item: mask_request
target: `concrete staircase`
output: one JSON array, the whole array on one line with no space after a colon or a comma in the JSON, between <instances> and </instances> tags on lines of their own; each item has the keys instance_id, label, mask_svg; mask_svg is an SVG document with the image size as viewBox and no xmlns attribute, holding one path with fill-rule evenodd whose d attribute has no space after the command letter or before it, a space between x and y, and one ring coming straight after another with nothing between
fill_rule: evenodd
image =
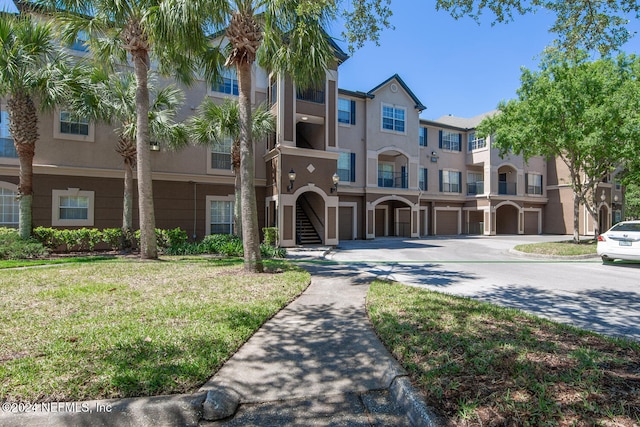
<instances>
[{"instance_id":1,"label":"concrete staircase","mask_svg":"<svg viewBox=\"0 0 640 427\"><path fill-rule=\"evenodd\" d=\"M297 202L296 207L296 236L297 244L302 245L318 245L322 244L321 238L302 207Z\"/></svg>"}]
</instances>

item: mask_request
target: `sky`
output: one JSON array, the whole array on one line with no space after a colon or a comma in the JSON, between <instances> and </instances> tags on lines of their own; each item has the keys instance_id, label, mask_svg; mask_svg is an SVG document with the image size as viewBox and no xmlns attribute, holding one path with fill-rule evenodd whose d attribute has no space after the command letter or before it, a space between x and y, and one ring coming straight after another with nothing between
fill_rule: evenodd
<instances>
[{"instance_id":1,"label":"sky","mask_svg":"<svg viewBox=\"0 0 640 427\"><path fill-rule=\"evenodd\" d=\"M421 118L433 120L445 115L450 115L469 118L495 109L500 101L517 98L516 90L520 87L521 66L535 71L540 61L540 54L555 37L547 31L556 19L553 15L542 12L535 14L515 17L514 23L491 25L491 15L487 12L478 24L470 18L455 20L445 11L436 11L434 0L395 0L390 4L393 11L391 22L396 30L385 30L380 37L380 47L371 42L358 50L340 66L338 86L342 89L367 92L397 73L427 109L421 113ZM341 31L338 27L332 35L338 39ZM346 43L337 42L346 51Z\"/></svg>"}]
</instances>

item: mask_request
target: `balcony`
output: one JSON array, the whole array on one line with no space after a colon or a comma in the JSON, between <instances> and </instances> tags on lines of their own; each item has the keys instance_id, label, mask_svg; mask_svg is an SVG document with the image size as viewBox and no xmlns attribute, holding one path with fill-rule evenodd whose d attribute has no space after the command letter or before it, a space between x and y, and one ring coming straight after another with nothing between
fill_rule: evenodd
<instances>
[{"instance_id":1,"label":"balcony","mask_svg":"<svg viewBox=\"0 0 640 427\"><path fill-rule=\"evenodd\" d=\"M477 182L472 182L467 184L467 194L469 195L473 195L484 194L484 182L482 181L475 181Z\"/></svg>"},{"instance_id":2,"label":"balcony","mask_svg":"<svg viewBox=\"0 0 640 427\"><path fill-rule=\"evenodd\" d=\"M507 182L501 181L497 184L499 184L498 189L498 194L501 195L516 195L517 193L517 183L513 182Z\"/></svg>"},{"instance_id":3,"label":"balcony","mask_svg":"<svg viewBox=\"0 0 640 427\"><path fill-rule=\"evenodd\" d=\"M300 100L320 104L325 104L325 94L324 90L306 89L308 90L297 90L297 99Z\"/></svg>"},{"instance_id":4,"label":"balcony","mask_svg":"<svg viewBox=\"0 0 640 427\"><path fill-rule=\"evenodd\" d=\"M378 187L387 188L408 188L408 180L407 173L397 172L379 171L378 176Z\"/></svg>"}]
</instances>

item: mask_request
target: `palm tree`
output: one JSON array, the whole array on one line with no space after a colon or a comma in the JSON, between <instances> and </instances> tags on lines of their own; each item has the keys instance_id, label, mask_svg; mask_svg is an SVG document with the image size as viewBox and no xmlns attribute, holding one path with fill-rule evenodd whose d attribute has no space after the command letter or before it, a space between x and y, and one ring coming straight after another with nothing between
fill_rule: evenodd
<instances>
[{"instance_id":1,"label":"palm tree","mask_svg":"<svg viewBox=\"0 0 640 427\"><path fill-rule=\"evenodd\" d=\"M7 106L10 122L9 127L19 159L20 164L18 194L19 200L19 234L24 239L30 238L32 227L33 161L38 134L38 116L36 104L43 110L50 109L64 99L70 73L67 60L54 42L51 26L45 23L38 22L27 15L12 15L3 13L0 19L0 96L7 96Z\"/></svg>"},{"instance_id":2,"label":"palm tree","mask_svg":"<svg viewBox=\"0 0 640 427\"><path fill-rule=\"evenodd\" d=\"M200 106L196 115L191 117L188 123L188 129L191 139L197 144L213 146L222 143L225 138L230 138L233 142L231 156L232 167L235 173L234 233L242 237L241 207L242 203L241 195L240 156L240 136L239 103L227 99L221 104L217 104L207 97ZM263 139L275 130L275 118L264 104L253 111L251 125L251 134L253 139Z\"/></svg>"},{"instance_id":3,"label":"palm tree","mask_svg":"<svg viewBox=\"0 0 640 427\"><path fill-rule=\"evenodd\" d=\"M336 14L336 2L321 2L306 0L285 0L276 2L263 0L231 0L223 10L228 12L215 21L215 28L221 31L229 42L228 46L220 45L212 46L207 58L218 59L217 67L234 67L237 71L239 91L238 105L239 111L240 167L243 243L244 247L244 267L246 271L259 272L263 271L260 249L254 170L254 154L251 131L251 108L250 93L252 85L251 68L256 61L269 72L287 74L301 88L317 87L324 84L327 70L334 60L335 51L324 28ZM204 65L212 69L210 61Z\"/></svg>"},{"instance_id":4,"label":"palm tree","mask_svg":"<svg viewBox=\"0 0 640 427\"><path fill-rule=\"evenodd\" d=\"M131 72L107 73L98 68L89 68L83 75L84 84L77 85L80 90L69 104L70 109L82 116L89 117L95 120L120 125L114 130L119 137L114 150L123 158L124 172L123 217L122 222L123 239L121 243L122 250L130 248L133 234L133 169L136 165L137 155L136 145L137 125L135 97L136 91L136 78ZM184 99L183 92L172 84L156 91L154 87L154 79L150 78L149 90L154 94L148 115L150 136L154 142L161 142L172 148L180 148L186 146L188 142L185 127L180 123L175 123L175 116Z\"/></svg>"},{"instance_id":5,"label":"palm tree","mask_svg":"<svg viewBox=\"0 0 640 427\"><path fill-rule=\"evenodd\" d=\"M46 4L56 12L56 19L60 24L63 41L73 41L81 30L89 35L89 46L95 58L105 64L109 63L121 66L129 59L132 64L136 81L135 103L136 109L136 156L139 202L140 230L140 254L143 259L156 259L158 254L155 233L155 220L150 159L149 118L150 101L147 76L152 66L152 57L162 74L172 74L179 82L189 83L194 73L195 56L206 46L205 30L208 26L208 20L218 16L222 10L218 0L199 1L183 0L40 0L41 4Z\"/></svg>"}]
</instances>

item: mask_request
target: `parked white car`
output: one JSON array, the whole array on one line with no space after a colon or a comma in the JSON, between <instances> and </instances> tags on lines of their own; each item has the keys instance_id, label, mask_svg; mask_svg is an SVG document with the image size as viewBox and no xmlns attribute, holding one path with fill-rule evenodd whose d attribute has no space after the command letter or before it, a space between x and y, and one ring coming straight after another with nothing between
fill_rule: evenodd
<instances>
[{"instance_id":1,"label":"parked white car","mask_svg":"<svg viewBox=\"0 0 640 427\"><path fill-rule=\"evenodd\" d=\"M630 260L636 260L640 261L640 221L624 221L616 224L606 232L598 236L597 247L597 254L602 257L603 262L609 262L615 259Z\"/></svg>"}]
</instances>

